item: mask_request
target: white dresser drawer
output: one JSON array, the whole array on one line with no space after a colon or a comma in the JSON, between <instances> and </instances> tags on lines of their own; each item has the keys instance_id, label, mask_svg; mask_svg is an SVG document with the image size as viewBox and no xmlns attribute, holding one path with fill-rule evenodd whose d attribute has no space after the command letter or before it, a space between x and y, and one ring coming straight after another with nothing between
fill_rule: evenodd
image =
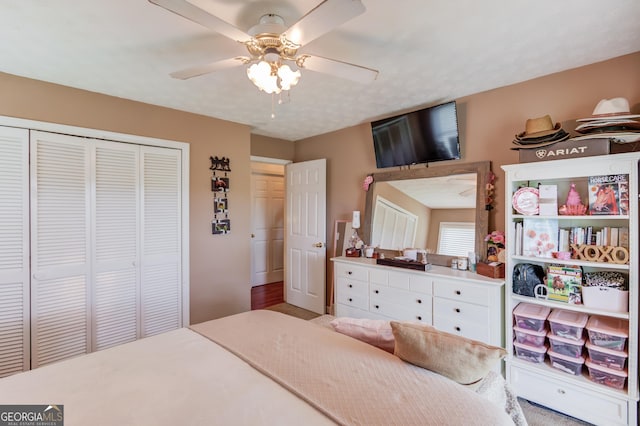
<instances>
[{"instance_id":1,"label":"white dresser drawer","mask_svg":"<svg viewBox=\"0 0 640 426\"><path fill-rule=\"evenodd\" d=\"M379 285L371 284L370 287L371 292L370 297L372 301L375 300L379 302L386 301L393 303L402 304L408 306L418 305L419 306L428 306L430 311L431 305L431 296L418 294L411 292Z\"/></svg>"},{"instance_id":2,"label":"white dresser drawer","mask_svg":"<svg viewBox=\"0 0 640 426\"><path fill-rule=\"evenodd\" d=\"M369 310L369 300L366 294L364 297L360 294L353 292L346 291L342 291L337 293L337 303L353 307L364 310Z\"/></svg>"},{"instance_id":3,"label":"white dresser drawer","mask_svg":"<svg viewBox=\"0 0 640 426\"><path fill-rule=\"evenodd\" d=\"M391 287L398 288L406 290L409 290L410 286L410 275L404 272L394 271L388 271L388 285Z\"/></svg>"},{"instance_id":4,"label":"white dresser drawer","mask_svg":"<svg viewBox=\"0 0 640 426\"><path fill-rule=\"evenodd\" d=\"M449 318L453 321L461 321L483 325L487 328L490 319L488 307L472 304L455 300L440 298L434 298L434 303L433 310L435 315Z\"/></svg>"},{"instance_id":5,"label":"white dresser drawer","mask_svg":"<svg viewBox=\"0 0 640 426\"><path fill-rule=\"evenodd\" d=\"M410 321L416 321L430 325L432 324L432 315L430 307L416 304L407 306L408 305L394 303L382 300L381 301L371 300L370 305L370 311L383 316L391 320Z\"/></svg>"},{"instance_id":6,"label":"white dresser drawer","mask_svg":"<svg viewBox=\"0 0 640 426\"><path fill-rule=\"evenodd\" d=\"M595 424L618 425L628 425L628 403L624 398L618 399L571 384L566 381L543 375L536 371L526 369L510 365L510 383L517 395L545 406Z\"/></svg>"},{"instance_id":7,"label":"white dresser drawer","mask_svg":"<svg viewBox=\"0 0 640 426\"><path fill-rule=\"evenodd\" d=\"M458 319L452 318L449 316L441 316L434 313L433 318L433 326L442 331L461 336L471 339L487 343L490 341L490 330L486 322L481 323L469 322Z\"/></svg>"},{"instance_id":8,"label":"white dresser drawer","mask_svg":"<svg viewBox=\"0 0 640 426\"><path fill-rule=\"evenodd\" d=\"M372 283L381 285L388 286L389 282L389 272L383 269L371 268L369 272L369 282Z\"/></svg>"},{"instance_id":9,"label":"white dresser drawer","mask_svg":"<svg viewBox=\"0 0 640 426\"><path fill-rule=\"evenodd\" d=\"M369 268L362 266L341 264L340 262L335 265L335 274L336 278L342 277L355 279L361 281L368 281L368 274Z\"/></svg>"},{"instance_id":10,"label":"white dresser drawer","mask_svg":"<svg viewBox=\"0 0 640 426\"><path fill-rule=\"evenodd\" d=\"M337 294L348 293L362 296L367 298L369 291L369 283L349 278L339 277L337 281L336 288Z\"/></svg>"},{"instance_id":11,"label":"white dresser drawer","mask_svg":"<svg viewBox=\"0 0 640 426\"><path fill-rule=\"evenodd\" d=\"M467 282L458 282L454 280L450 280L436 279L433 284L433 291L435 296L440 297L467 302L484 306L488 306L490 302L490 295L488 287Z\"/></svg>"}]
</instances>

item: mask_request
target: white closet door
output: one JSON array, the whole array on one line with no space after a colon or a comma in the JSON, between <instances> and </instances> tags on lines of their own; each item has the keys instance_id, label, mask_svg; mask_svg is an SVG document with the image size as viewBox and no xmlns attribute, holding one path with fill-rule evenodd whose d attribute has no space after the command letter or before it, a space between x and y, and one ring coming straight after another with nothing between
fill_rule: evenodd
<instances>
[{"instance_id":1,"label":"white closet door","mask_svg":"<svg viewBox=\"0 0 640 426\"><path fill-rule=\"evenodd\" d=\"M143 188L142 201L142 227L141 302L142 313L141 324L143 337L182 327L182 307L181 253L181 151L172 149L147 147L141 147L141 157Z\"/></svg>"},{"instance_id":2,"label":"white closet door","mask_svg":"<svg viewBox=\"0 0 640 426\"><path fill-rule=\"evenodd\" d=\"M139 240L139 146L113 142L95 141L95 178L93 198L93 235L95 243L93 247L93 351L136 340L139 334L138 326L139 322L139 276L138 272Z\"/></svg>"},{"instance_id":3,"label":"white closet door","mask_svg":"<svg viewBox=\"0 0 640 426\"><path fill-rule=\"evenodd\" d=\"M31 321L32 368L88 352L90 343L89 336L90 325L88 284L90 275L90 151L84 138L33 131L31 135L31 258L32 279L31 296Z\"/></svg>"},{"instance_id":4,"label":"white closet door","mask_svg":"<svg viewBox=\"0 0 640 426\"><path fill-rule=\"evenodd\" d=\"M0 127L0 377L29 369L29 211L28 130L4 127Z\"/></svg>"}]
</instances>

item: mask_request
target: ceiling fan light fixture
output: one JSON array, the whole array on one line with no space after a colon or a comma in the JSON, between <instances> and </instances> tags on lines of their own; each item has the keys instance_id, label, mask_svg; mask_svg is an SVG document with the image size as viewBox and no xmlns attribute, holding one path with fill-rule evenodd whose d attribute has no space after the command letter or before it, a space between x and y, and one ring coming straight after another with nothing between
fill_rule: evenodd
<instances>
[{"instance_id":1,"label":"ceiling fan light fixture","mask_svg":"<svg viewBox=\"0 0 640 426\"><path fill-rule=\"evenodd\" d=\"M279 94L283 90L289 90L298 83L301 74L299 70L294 71L287 65L283 65L278 62L272 61L273 62L261 61L251 65L247 70L248 78L261 90L269 94Z\"/></svg>"}]
</instances>

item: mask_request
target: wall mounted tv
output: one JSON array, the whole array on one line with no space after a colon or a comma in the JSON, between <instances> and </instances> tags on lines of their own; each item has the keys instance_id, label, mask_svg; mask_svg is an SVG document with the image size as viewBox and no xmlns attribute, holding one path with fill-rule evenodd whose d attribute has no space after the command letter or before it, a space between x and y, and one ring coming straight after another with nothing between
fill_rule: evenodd
<instances>
[{"instance_id":1,"label":"wall mounted tv","mask_svg":"<svg viewBox=\"0 0 640 426\"><path fill-rule=\"evenodd\" d=\"M454 100L443 104L401 115L377 121L371 123L374 145L377 168L383 168L456 159L460 159L460 151L456 104Z\"/></svg>"}]
</instances>

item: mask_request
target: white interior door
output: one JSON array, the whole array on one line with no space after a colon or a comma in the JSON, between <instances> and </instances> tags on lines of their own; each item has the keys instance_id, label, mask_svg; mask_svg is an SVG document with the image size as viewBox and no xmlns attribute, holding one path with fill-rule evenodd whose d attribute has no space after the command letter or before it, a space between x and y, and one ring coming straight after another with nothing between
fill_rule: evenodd
<instances>
[{"instance_id":1,"label":"white interior door","mask_svg":"<svg viewBox=\"0 0 640 426\"><path fill-rule=\"evenodd\" d=\"M325 313L326 227L326 159L305 162L288 164L286 168L286 191L287 197L286 232L285 300L289 303L320 314Z\"/></svg>"},{"instance_id":2,"label":"white interior door","mask_svg":"<svg viewBox=\"0 0 640 426\"><path fill-rule=\"evenodd\" d=\"M29 257L29 209L28 130L0 126L0 377L30 369L29 336L29 290L30 280Z\"/></svg>"},{"instance_id":3,"label":"white interior door","mask_svg":"<svg viewBox=\"0 0 640 426\"><path fill-rule=\"evenodd\" d=\"M284 210L285 202L284 167L280 165L259 165L253 164L251 182L252 192L252 286L257 286L269 283L280 282L284 280Z\"/></svg>"}]
</instances>

